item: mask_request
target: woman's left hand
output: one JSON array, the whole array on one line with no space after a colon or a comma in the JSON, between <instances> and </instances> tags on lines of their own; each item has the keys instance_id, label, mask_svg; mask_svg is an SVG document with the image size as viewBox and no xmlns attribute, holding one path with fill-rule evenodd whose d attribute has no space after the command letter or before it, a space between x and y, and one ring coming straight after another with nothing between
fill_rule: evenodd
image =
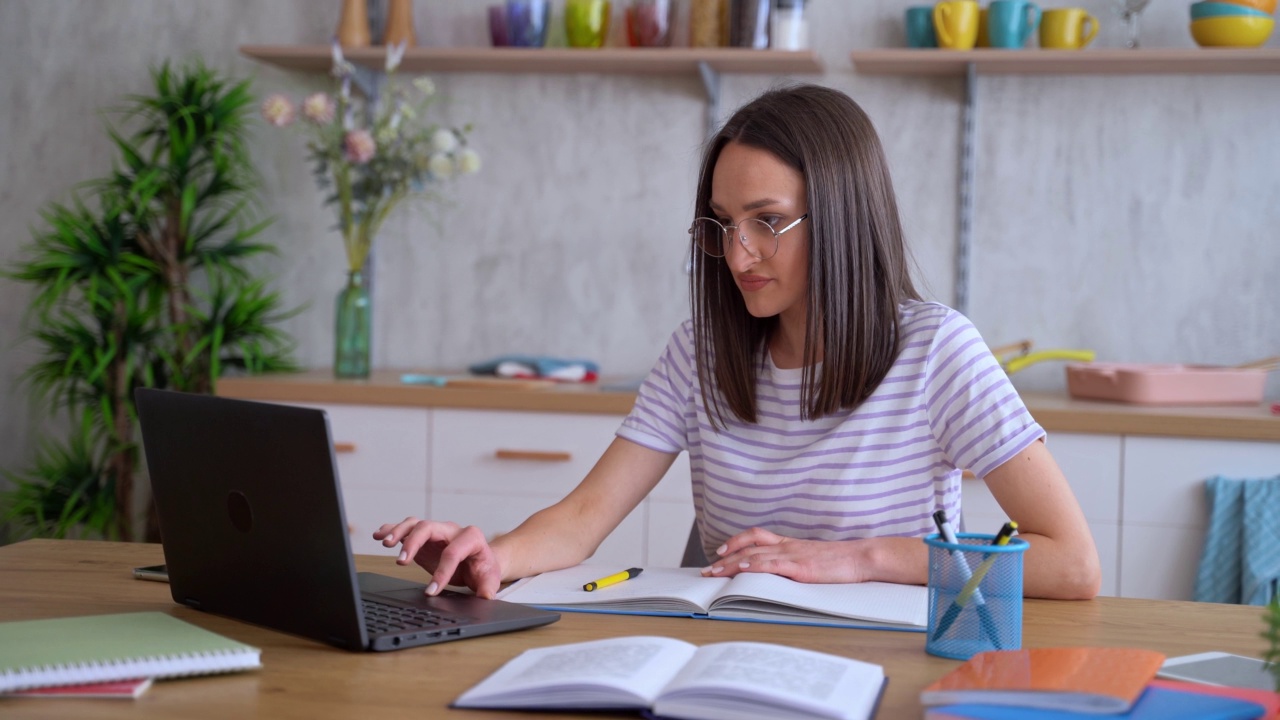
<instances>
[{"instance_id":1,"label":"woman's left hand","mask_svg":"<svg viewBox=\"0 0 1280 720\"><path fill-rule=\"evenodd\" d=\"M731 577L744 572L753 572L777 574L803 583L844 583L861 582L865 579L855 546L859 541L827 541L799 540L787 537L759 528L752 528L731 538L717 550L719 558L701 571L704 577Z\"/></svg>"}]
</instances>

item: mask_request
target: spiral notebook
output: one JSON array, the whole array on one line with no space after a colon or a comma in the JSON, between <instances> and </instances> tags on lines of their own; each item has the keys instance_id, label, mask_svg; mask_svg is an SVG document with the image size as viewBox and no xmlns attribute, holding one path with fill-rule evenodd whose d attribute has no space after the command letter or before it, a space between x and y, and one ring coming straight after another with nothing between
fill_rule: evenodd
<instances>
[{"instance_id":1,"label":"spiral notebook","mask_svg":"<svg viewBox=\"0 0 1280 720\"><path fill-rule=\"evenodd\" d=\"M160 612L141 612L0 623L0 693L23 689L144 678L164 678L234 672L261 667L259 649L222 636Z\"/></svg>"}]
</instances>

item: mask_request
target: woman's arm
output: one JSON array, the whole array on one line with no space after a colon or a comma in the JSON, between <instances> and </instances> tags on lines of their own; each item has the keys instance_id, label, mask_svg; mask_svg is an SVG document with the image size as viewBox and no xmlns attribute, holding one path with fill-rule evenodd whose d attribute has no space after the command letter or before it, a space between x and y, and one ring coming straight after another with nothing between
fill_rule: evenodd
<instances>
[{"instance_id":1,"label":"woman's arm","mask_svg":"<svg viewBox=\"0 0 1280 720\"><path fill-rule=\"evenodd\" d=\"M1082 511L1065 477L1043 442L1034 442L1022 452L990 472L984 479L993 496L1007 516L1019 524L1018 536L1031 543L1024 556L1024 594L1029 597L1061 599L1088 599L1097 595L1101 581L1100 563L1094 541Z\"/></svg>"},{"instance_id":2,"label":"woman's arm","mask_svg":"<svg viewBox=\"0 0 1280 720\"><path fill-rule=\"evenodd\" d=\"M1060 599L1089 599L1098 593L1101 572L1097 552L1084 516L1066 480L1042 441L1033 444L988 474L985 481L1006 515L1019 523L1019 536L1031 544L1024 556L1024 592L1025 596ZM702 574L728 577L743 572L764 572L782 575L801 582L826 583L880 581L923 585L927 580L928 548L920 538L872 538L842 542L798 540L755 528L732 537L718 551L719 556Z\"/></svg>"},{"instance_id":3,"label":"woman's arm","mask_svg":"<svg viewBox=\"0 0 1280 720\"><path fill-rule=\"evenodd\" d=\"M674 460L676 455L659 452L617 437L584 479L565 499L532 515L517 528L489 543L478 528L458 526L454 523L407 518L400 523L384 525L373 535L387 547L402 546L398 564L414 562L433 574L427 593L436 594L447 584L464 584L484 597L492 597L501 582L578 564L592 555L600 544L659 482Z\"/></svg>"}]
</instances>

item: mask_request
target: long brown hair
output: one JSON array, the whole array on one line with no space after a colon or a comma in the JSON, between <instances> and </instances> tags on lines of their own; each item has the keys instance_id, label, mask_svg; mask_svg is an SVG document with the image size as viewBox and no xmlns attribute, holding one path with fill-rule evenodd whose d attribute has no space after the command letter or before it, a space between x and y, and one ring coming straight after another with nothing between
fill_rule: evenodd
<instances>
[{"instance_id":1,"label":"long brown hair","mask_svg":"<svg viewBox=\"0 0 1280 720\"><path fill-rule=\"evenodd\" d=\"M801 415L808 420L860 405L882 381L899 353L899 304L919 297L910 276L910 266L889 171L879 139L866 113L847 95L829 88L805 84L772 89L736 111L704 149L694 211L695 216L714 216L709 206L713 173L722 149L730 141L765 150L803 174L809 209L809 254L807 312L801 391ZM692 251L691 299L696 361L704 403L713 422L725 426L721 401L743 422L756 423L757 414L755 391L759 368L778 317L754 318L748 311L724 258L712 258L694 247ZM819 348L823 354L821 378L814 369Z\"/></svg>"}]
</instances>

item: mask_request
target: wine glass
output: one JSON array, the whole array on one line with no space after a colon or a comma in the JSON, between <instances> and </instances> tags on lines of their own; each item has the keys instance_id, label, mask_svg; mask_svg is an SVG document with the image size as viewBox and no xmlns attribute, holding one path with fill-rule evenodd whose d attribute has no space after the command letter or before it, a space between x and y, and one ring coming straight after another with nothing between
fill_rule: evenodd
<instances>
[{"instance_id":1,"label":"wine glass","mask_svg":"<svg viewBox=\"0 0 1280 720\"><path fill-rule=\"evenodd\" d=\"M1125 46L1130 49L1139 49L1139 18L1143 9L1149 4L1150 0L1118 0L1117 12L1125 22L1127 34Z\"/></svg>"}]
</instances>

